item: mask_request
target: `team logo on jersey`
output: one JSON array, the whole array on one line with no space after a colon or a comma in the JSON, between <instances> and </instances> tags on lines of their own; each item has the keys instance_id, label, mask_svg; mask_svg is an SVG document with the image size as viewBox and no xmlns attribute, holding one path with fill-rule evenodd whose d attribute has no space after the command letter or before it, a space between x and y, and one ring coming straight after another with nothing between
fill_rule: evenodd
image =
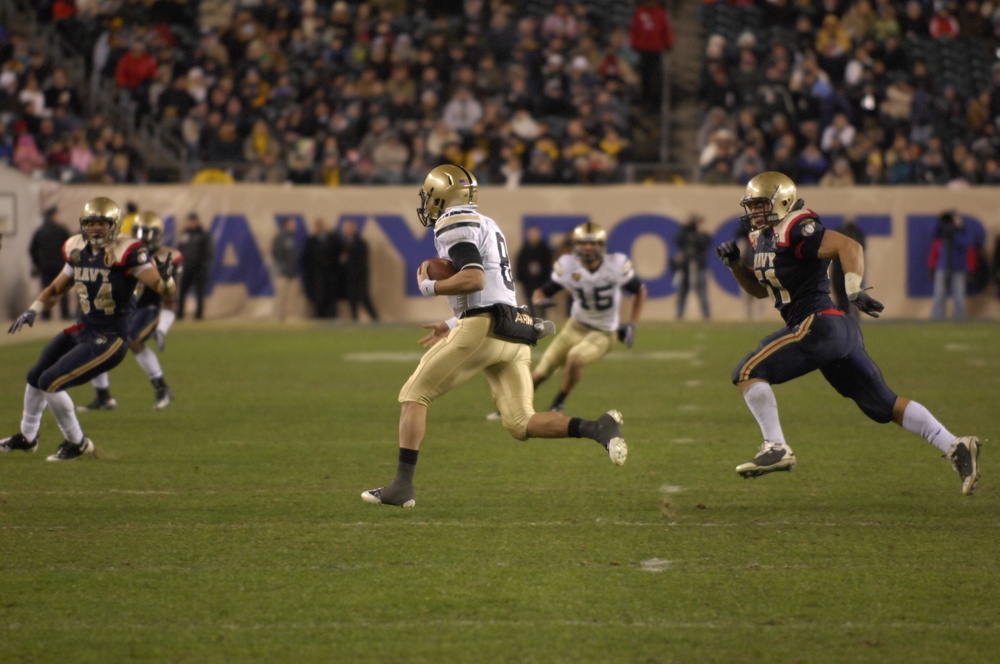
<instances>
[{"instance_id":1,"label":"team logo on jersey","mask_svg":"<svg viewBox=\"0 0 1000 664\"><path fill-rule=\"evenodd\" d=\"M94 343L97 345L102 345L107 343L107 338L103 336L99 336L95 338Z\"/></svg>"},{"instance_id":2,"label":"team logo on jersey","mask_svg":"<svg viewBox=\"0 0 1000 664\"><path fill-rule=\"evenodd\" d=\"M573 281L578 281L582 278L581 277L580 273L573 273L571 279L572 277Z\"/></svg>"},{"instance_id":3,"label":"team logo on jersey","mask_svg":"<svg viewBox=\"0 0 1000 664\"><path fill-rule=\"evenodd\" d=\"M811 221L804 225L801 232L805 236L811 236L816 230L815 223Z\"/></svg>"},{"instance_id":4,"label":"team logo on jersey","mask_svg":"<svg viewBox=\"0 0 1000 664\"><path fill-rule=\"evenodd\" d=\"M71 264L75 265L79 265L82 259L82 253L80 249L73 249L70 253L70 260Z\"/></svg>"},{"instance_id":5,"label":"team logo on jersey","mask_svg":"<svg viewBox=\"0 0 1000 664\"><path fill-rule=\"evenodd\" d=\"M141 248L137 254L137 259L140 264L146 263L148 261L147 250Z\"/></svg>"}]
</instances>

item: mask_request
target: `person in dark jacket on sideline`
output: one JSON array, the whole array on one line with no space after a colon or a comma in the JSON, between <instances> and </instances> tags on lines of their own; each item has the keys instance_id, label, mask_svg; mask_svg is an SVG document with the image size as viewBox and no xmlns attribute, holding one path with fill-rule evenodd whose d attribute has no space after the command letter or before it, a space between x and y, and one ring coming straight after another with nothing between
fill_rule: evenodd
<instances>
[{"instance_id":1,"label":"person in dark jacket on sideline","mask_svg":"<svg viewBox=\"0 0 1000 664\"><path fill-rule=\"evenodd\" d=\"M527 228L524 244L517 256L515 268L515 278L522 289L523 301L528 302L529 312L535 315L533 306L531 302L534 291L548 282L553 264L553 251L544 239L538 226L532 225Z\"/></svg>"},{"instance_id":2,"label":"person in dark jacket on sideline","mask_svg":"<svg viewBox=\"0 0 1000 664\"><path fill-rule=\"evenodd\" d=\"M344 298L348 300L353 320L358 321L358 307L363 306L372 321L378 321L378 315L369 295L369 259L367 242L358 235L357 223L352 220L347 220L342 224L340 233L341 243L339 266L339 277L343 287L342 291Z\"/></svg>"},{"instance_id":3,"label":"person in dark jacket on sideline","mask_svg":"<svg viewBox=\"0 0 1000 664\"><path fill-rule=\"evenodd\" d=\"M177 319L183 319L185 314L185 298L193 287L196 300L195 320L203 319L204 301L214 258L214 248L211 236L202 226L199 217L194 211L187 215L184 229L179 238L178 249L184 257L185 268L183 272L178 299Z\"/></svg>"},{"instance_id":4,"label":"person in dark jacket on sideline","mask_svg":"<svg viewBox=\"0 0 1000 664\"><path fill-rule=\"evenodd\" d=\"M943 320L945 316L946 304L950 296L953 302L952 315L954 320L959 321L964 320L966 288L969 278L977 272L977 254L971 231L964 223L961 215L954 211L947 211L941 214L937 230L931 246L928 264L933 280L933 303L931 316L933 320Z\"/></svg>"},{"instance_id":5,"label":"person in dark jacket on sideline","mask_svg":"<svg viewBox=\"0 0 1000 664\"><path fill-rule=\"evenodd\" d=\"M40 278L43 287L48 286L63 269L66 263L66 259L63 255L62 250L64 244L70 237L69 230L58 221L58 207L52 206L44 211L42 224L34 234L30 243L29 251L33 266L33 273ZM60 315L63 320L71 319L69 308L70 298L64 297L59 300ZM42 312L41 318L48 321L51 317L51 310Z\"/></svg>"}]
</instances>

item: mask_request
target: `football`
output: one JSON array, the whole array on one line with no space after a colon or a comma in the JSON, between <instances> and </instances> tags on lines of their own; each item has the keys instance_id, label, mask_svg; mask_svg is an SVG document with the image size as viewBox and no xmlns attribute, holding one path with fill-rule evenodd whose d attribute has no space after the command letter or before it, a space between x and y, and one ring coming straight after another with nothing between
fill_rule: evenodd
<instances>
[{"instance_id":1,"label":"football","mask_svg":"<svg viewBox=\"0 0 1000 664\"><path fill-rule=\"evenodd\" d=\"M442 280L455 275L457 271L450 260L435 257L427 260L426 262L428 278L435 281Z\"/></svg>"}]
</instances>

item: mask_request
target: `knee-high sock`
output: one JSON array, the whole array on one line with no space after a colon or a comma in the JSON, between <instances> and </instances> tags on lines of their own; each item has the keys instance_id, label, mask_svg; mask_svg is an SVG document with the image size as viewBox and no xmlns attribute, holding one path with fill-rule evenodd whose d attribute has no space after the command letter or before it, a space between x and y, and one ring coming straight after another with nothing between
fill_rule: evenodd
<instances>
[{"instance_id":1,"label":"knee-high sock","mask_svg":"<svg viewBox=\"0 0 1000 664\"><path fill-rule=\"evenodd\" d=\"M36 439L40 428L41 418L46 406L45 393L41 390L30 385L26 385L24 400L24 405L20 430L28 441L32 441Z\"/></svg>"},{"instance_id":2,"label":"knee-high sock","mask_svg":"<svg viewBox=\"0 0 1000 664\"><path fill-rule=\"evenodd\" d=\"M108 389L110 384L109 376L108 372L105 372L93 378L91 382L94 388L99 389Z\"/></svg>"},{"instance_id":3,"label":"knee-high sock","mask_svg":"<svg viewBox=\"0 0 1000 664\"><path fill-rule=\"evenodd\" d=\"M45 399L56 419L59 427L67 441L77 444L81 443L84 437L81 427L77 418L72 400L68 393L63 391L52 393L45 393Z\"/></svg>"},{"instance_id":4,"label":"knee-high sock","mask_svg":"<svg viewBox=\"0 0 1000 664\"><path fill-rule=\"evenodd\" d=\"M143 350L135 354L136 359L147 375L151 379L161 378L163 374L160 364L156 355L151 349L144 347Z\"/></svg>"},{"instance_id":5,"label":"knee-high sock","mask_svg":"<svg viewBox=\"0 0 1000 664\"><path fill-rule=\"evenodd\" d=\"M955 436L944 427L926 408L917 402L911 400L905 408L902 419L902 427L906 430L918 434L944 453L948 452Z\"/></svg>"},{"instance_id":6,"label":"knee-high sock","mask_svg":"<svg viewBox=\"0 0 1000 664\"><path fill-rule=\"evenodd\" d=\"M768 441L785 443L786 448L791 451L784 438L780 423L776 400L770 385L762 382L758 382L751 385L743 394L745 400L750 410L760 427L764 440Z\"/></svg>"}]
</instances>

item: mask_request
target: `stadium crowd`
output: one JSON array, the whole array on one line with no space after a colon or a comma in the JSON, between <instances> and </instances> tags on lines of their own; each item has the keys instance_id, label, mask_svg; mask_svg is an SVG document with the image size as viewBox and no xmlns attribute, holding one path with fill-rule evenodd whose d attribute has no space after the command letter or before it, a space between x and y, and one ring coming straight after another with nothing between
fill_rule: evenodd
<instances>
[{"instance_id":1,"label":"stadium crowd","mask_svg":"<svg viewBox=\"0 0 1000 664\"><path fill-rule=\"evenodd\" d=\"M605 33L600 16L583 3L556 2L541 14L522 14L516 2L450 1L377 2L244 0L236 3L217 0L122 0L111 2L56 1L36 3L42 20L51 20L85 57L95 81L112 80L120 106L136 124L150 117L181 146L190 161L202 167L223 169L236 180L261 182L389 184L420 181L431 166L445 159L474 169L483 182L534 183L622 181L621 161L628 155L629 99L636 79L625 25ZM7 29L2 39L7 119L17 137L5 156L20 168L72 181L132 182L143 179L142 157L117 151L99 118L81 116L79 104L62 103L46 61L29 51L25 37Z\"/></svg>"},{"instance_id":2,"label":"stadium crowd","mask_svg":"<svg viewBox=\"0 0 1000 664\"><path fill-rule=\"evenodd\" d=\"M110 89L133 126L152 120L203 178L215 173L236 181L344 184L418 183L430 167L445 160L471 168L484 184L608 183L624 181L635 114L655 112L639 105L638 55L631 47L629 16L606 2L537 2L509 0L41 0L32 4L41 22L50 23L86 63L91 96ZM1000 43L1000 5L981 0L831 0L799 1L702 0L700 10L705 40L695 181L742 184L766 168L785 172L801 184L994 184L1000 182L997 121L1000 116L1000 66L993 52ZM71 182L139 183L148 179L143 155L129 144L128 131L82 105L80 86L31 47L29 37L0 25L0 158L27 172Z\"/></svg>"},{"instance_id":3,"label":"stadium crowd","mask_svg":"<svg viewBox=\"0 0 1000 664\"><path fill-rule=\"evenodd\" d=\"M698 137L700 178L709 183L744 183L763 170L784 172L801 185L841 186L887 184L964 186L1000 183L998 123L1000 119L1000 5L978 0L822 0L815 2L729 0L702 4L702 19L708 33L699 97L703 118Z\"/></svg>"}]
</instances>

